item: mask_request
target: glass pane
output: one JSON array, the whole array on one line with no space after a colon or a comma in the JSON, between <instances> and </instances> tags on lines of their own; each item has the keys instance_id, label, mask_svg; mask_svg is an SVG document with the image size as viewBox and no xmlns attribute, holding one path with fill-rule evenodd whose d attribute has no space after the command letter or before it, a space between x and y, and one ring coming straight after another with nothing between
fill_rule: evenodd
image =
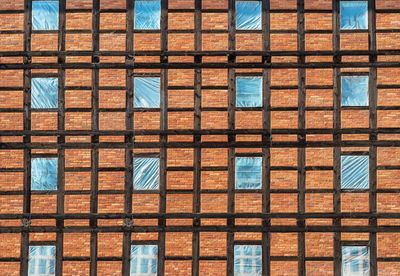
<instances>
[{"instance_id":1,"label":"glass pane","mask_svg":"<svg viewBox=\"0 0 400 276\"><path fill-rule=\"evenodd\" d=\"M58 30L58 26L59 2L57 1L32 1L32 30Z\"/></svg>"},{"instance_id":2,"label":"glass pane","mask_svg":"<svg viewBox=\"0 0 400 276\"><path fill-rule=\"evenodd\" d=\"M369 189L369 156L341 156L341 189Z\"/></svg>"},{"instance_id":3,"label":"glass pane","mask_svg":"<svg viewBox=\"0 0 400 276\"><path fill-rule=\"evenodd\" d=\"M368 106L368 76L344 76L341 78L342 82L342 106Z\"/></svg>"},{"instance_id":4,"label":"glass pane","mask_svg":"<svg viewBox=\"0 0 400 276\"><path fill-rule=\"evenodd\" d=\"M341 29L368 29L368 1L340 1L340 9Z\"/></svg>"},{"instance_id":5,"label":"glass pane","mask_svg":"<svg viewBox=\"0 0 400 276\"><path fill-rule=\"evenodd\" d=\"M236 28L239 30L261 30L261 1L236 1Z\"/></svg>"},{"instance_id":6,"label":"glass pane","mask_svg":"<svg viewBox=\"0 0 400 276\"><path fill-rule=\"evenodd\" d=\"M160 107L160 78L156 77L134 77L134 107L141 108L139 107L148 108L156 108Z\"/></svg>"},{"instance_id":7,"label":"glass pane","mask_svg":"<svg viewBox=\"0 0 400 276\"><path fill-rule=\"evenodd\" d=\"M158 189L159 185L159 158L134 158L134 189L139 190L154 190Z\"/></svg>"},{"instance_id":8,"label":"glass pane","mask_svg":"<svg viewBox=\"0 0 400 276\"><path fill-rule=\"evenodd\" d=\"M236 189L260 189L261 187L262 161L262 157L237 157L236 160Z\"/></svg>"},{"instance_id":9,"label":"glass pane","mask_svg":"<svg viewBox=\"0 0 400 276\"><path fill-rule=\"evenodd\" d=\"M236 77L236 107L262 107L262 77Z\"/></svg>"},{"instance_id":10,"label":"glass pane","mask_svg":"<svg viewBox=\"0 0 400 276\"><path fill-rule=\"evenodd\" d=\"M134 14L135 17L134 26L135 29L160 29L160 20L161 8L160 1L135 1L135 5Z\"/></svg>"},{"instance_id":11,"label":"glass pane","mask_svg":"<svg viewBox=\"0 0 400 276\"><path fill-rule=\"evenodd\" d=\"M58 104L58 78L32 78L31 97L31 108L57 108Z\"/></svg>"},{"instance_id":12,"label":"glass pane","mask_svg":"<svg viewBox=\"0 0 400 276\"><path fill-rule=\"evenodd\" d=\"M57 166L58 166L56 158L48 158L50 159L42 158L32 158L31 179L31 190L57 190Z\"/></svg>"}]
</instances>

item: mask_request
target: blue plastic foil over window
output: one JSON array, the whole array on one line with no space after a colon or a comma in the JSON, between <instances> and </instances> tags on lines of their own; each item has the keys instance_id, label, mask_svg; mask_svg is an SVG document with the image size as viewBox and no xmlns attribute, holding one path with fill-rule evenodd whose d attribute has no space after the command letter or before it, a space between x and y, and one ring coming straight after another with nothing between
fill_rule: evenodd
<instances>
[{"instance_id":1,"label":"blue plastic foil over window","mask_svg":"<svg viewBox=\"0 0 400 276\"><path fill-rule=\"evenodd\" d=\"M341 156L341 189L369 189L369 156Z\"/></svg>"},{"instance_id":2,"label":"blue plastic foil over window","mask_svg":"<svg viewBox=\"0 0 400 276\"><path fill-rule=\"evenodd\" d=\"M341 76L342 84L342 106L368 106L368 76Z\"/></svg>"},{"instance_id":3,"label":"blue plastic foil over window","mask_svg":"<svg viewBox=\"0 0 400 276\"><path fill-rule=\"evenodd\" d=\"M31 179L31 190L57 190L57 167L58 167L56 158L32 158Z\"/></svg>"},{"instance_id":4,"label":"blue plastic foil over window","mask_svg":"<svg viewBox=\"0 0 400 276\"><path fill-rule=\"evenodd\" d=\"M262 268L261 264L262 260L262 249L260 245L234 245L234 276L259 276L262 272Z\"/></svg>"},{"instance_id":5,"label":"blue plastic foil over window","mask_svg":"<svg viewBox=\"0 0 400 276\"><path fill-rule=\"evenodd\" d=\"M149 276L157 276L157 263L158 245L133 245L131 248L131 269L130 276L142 276L144 275Z\"/></svg>"},{"instance_id":6,"label":"blue plastic foil over window","mask_svg":"<svg viewBox=\"0 0 400 276\"><path fill-rule=\"evenodd\" d=\"M29 246L29 254L28 275L36 276L39 275L44 275L46 276L55 275L55 262L56 246Z\"/></svg>"},{"instance_id":7,"label":"blue plastic foil over window","mask_svg":"<svg viewBox=\"0 0 400 276\"><path fill-rule=\"evenodd\" d=\"M160 77L134 77L134 107L152 108L156 108L160 107Z\"/></svg>"},{"instance_id":8,"label":"blue plastic foil over window","mask_svg":"<svg viewBox=\"0 0 400 276\"><path fill-rule=\"evenodd\" d=\"M134 16L135 17L134 24L134 28L138 30L147 30L160 29L160 24L161 6L160 1L135 1Z\"/></svg>"},{"instance_id":9,"label":"blue plastic foil over window","mask_svg":"<svg viewBox=\"0 0 400 276\"><path fill-rule=\"evenodd\" d=\"M236 77L236 107L262 107L262 77Z\"/></svg>"},{"instance_id":10,"label":"blue plastic foil over window","mask_svg":"<svg viewBox=\"0 0 400 276\"><path fill-rule=\"evenodd\" d=\"M57 1L32 1L32 30L58 30L59 2Z\"/></svg>"},{"instance_id":11,"label":"blue plastic foil over window","mask_svg":"<svg viewBox=\"0 0 400 276\"><path fill-rule=\"evenodd\" d=\"M261 30L261 1L236 1L236 29L241 30Z\"/></svg>"},{"instance_id":12,"label":"blue plastic foil over window","mask_svg":"<svg viewBox=\"0 0 400 276\"><path fill-rule=\"evenodd\" d=\"M367 246L342 246L342 276L369 276L369 252Z\"/></svg>"},{"instance_id":13,"label":"blue plastic foil over window","mask_svg":"<svg viewBox=\"0 0 400 276\"><path fill-rule=\"evenodd\" d=\"M158 189L159 185L159 158L134 158L134 190L154 190Z\"/></svg>"},{"instance_id":14,"label":"blue plastic foil over window","mask_svg":"<svg viewBox=\"0 0 400 276\"><path fill-rule=\"evenodd\" d=\"M236 181L235 183L236 189L260 189L261 187L262 160L262 157L236 157Z\"/></svg>"},{"instance_id":15,"label":"blue plastic foil over window","mask_svg":"<svg viewBox=\"0 0 400 276\"><path fill-rule=\"evenodd\" d=\"M31 97L31 108L57 108L58 104L58 78L32 78Z\"/></svg>"},{"instance_id":16,"label":"blue plastic foil over window","mask_svg":"<svg viewBox=\"0 0 400 276\"><path fill-rule=\"evenodd\" d=\"M340 1L340 12L341 28L342 30L363 29L368 29L368 1Z\"/></svg>"}]
</instances>

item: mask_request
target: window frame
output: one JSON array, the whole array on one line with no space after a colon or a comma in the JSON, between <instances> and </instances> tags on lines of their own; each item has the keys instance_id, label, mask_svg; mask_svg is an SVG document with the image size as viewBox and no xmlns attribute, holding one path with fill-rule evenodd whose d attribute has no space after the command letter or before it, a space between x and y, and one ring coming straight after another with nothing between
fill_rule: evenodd
<instances>
[{"instance_id":1,"label":"window frame","mask_svg":"<svg viewBox=\"0 0 400 276\"><path fill-rule=\"evenodd\" d=\"M58 179L59 167L58 165L59 161L57 157L43 157L37 156L39 157L32 157L31 160L31 186L30 184L31 191L45 192L50 191L57 191L58 189ZM34 175L34 164L33 166L34 160L56 160L56 182L54 188L55 189L40 189L34 188L33 184L34 184L32 175ZM46 168L47 170L47 167Z\"/></svg>"},{"instance_id":2,"label":"window frame","mask_svg":"<svg viewBox=\"0 0 400 276\"><path fill-rule=\"evenodd\" d=\"M366 259L368 263L368 273L367 275L363 274L355 275L358 276L369 276L370 274L370 251L371 249L369 244L367 241L363 242L362 241L360 242L341 242L341 246L340 246L342 262L341 263L341 268L342 276L346 276L349 275L345 273L345 271L346 267L350 267L351 270L352 263L351 265L350 261L347 265L345 264L344 247L348 247L352 248L355 247L366 248L367 250L367 259ZM365 259L362 259L363 262L365 262ZM351 274L348 276L353 275L355 274Z\"/></svg>"},{"instance_id":3,"label":"window frame","mask_svg":"<svg viewBox=\"0 0 400 276\"><path fill-rule=\"evenodd\" d=\"M130 265L129 274L131 276L150 276L157 275L158 271L159 271L158 262L160 251L158 243L155 241L139 241L137 242L133 242L131 243L130 252L130 258L129 267ZM132 254L134 245L135 246L142 246L140 247L149 246L155 246L157 247L156 262L156 273L148 273L142 274L141 272L139 273L136 272L134 275L132 272L132 262L133 256ZM140 267L140 265L137 265L136 268ZM153 257L151 260L154 259Z\"/></svg>"},{"instance_id":4,"label":"window frame","mask_svg":"<svg viewBox=\"0 0 400 276\"><path fill-rule=\"evenodd\" d=\"M56 242L30 242L28 249L28 276L41 276L43 275L48 276L50 275L55 276L57 271L57 249ZM30 264L31 258L30 251L31 253L31 247L54 247L54 274L46 273L47 274L42 274L36 273L31 274L31 268ZM37 262L35 262L35 272L39 269L36 267ZM46 265L49 260L51 261L51 258L47 258Z\"/></svg>"},{"instance_id":5,"label":"window frame","mask_svg":"<svg viewBox=\"0 0 400 276\"><path fill-rule=\"evenodd\" d=\"M264 80L263 76L254 74L250 75L243 75L237 74L235 77L235 108L263 108L263 92ZM240 90L238 90L239 84L238 86L238 82L242 79L251 79L251 78L255 79L256 78L260 80L261 80L261 84L259 93L258 98L258 102L255 103L255 105L239 105L238 99L240 94Z\"/></svg>"},{"instance_id":6,"label":"window frame","mask_svg":"<svg viewBox=\"0 0 400 276\"><path fill-rule=\"evenodd\" d=\"M58 0L37 0L33 0L32 3L32 10L31 14L32 26L32 30L33 32L38 31L58 31L60 27L59 21L60 19L60 1ZM56 2L58 3L57 8L57 18L56 22L57 26L53 28L47 29L36 29L34 24L35 18L34 20L36 13L35 14L34 4L38 2ZM46 20L45 18L44 20Z\"/></svg>"},{"instance_id":7,"label":"window frame","mask_svg":"<svg viewBox=\"0 0 400 276\"><path fill-rule=\"evenodd\" d=\"M148 74L142 75L136 74L133 78L133 82L134 82L133 86L134 100L133 108L136 109L160 109L161 105L161 76L158 74L154 75ZM157 78L158 80L158 90L157 97L158 95L157 104L159 105L155 106L139 106L138 107L136 98L144 98L142 97L137 97L136 91L138 87L137 86L137 80L140 79L150 79L152 78Z\"/></svg>"},{"instance_id":8,"label":"window frame","mask_svg":"<svg viewBox=\"0 0 400 276\"><path fill-rule=\"evenodd\" d=\"M262 189L262 184L263 164L263 156L259 154L257 155L251 155L245 154L247 155L237 154L239 155L235 155L235 190L242 190L240 191L247 190L258 190ZM251 173L259 173L260 175L260 182L258 188L248 188L250 187L242 188L238 187L238 162L237 162L239 158L245 159L245 158L249 159L254 158L260 159L261 162L260 167L260 172L256 171L251 171Z\"/></svg>"},{"instance_id":9,"label":"window frame","mask_svg":"<svg viewBox=\"0 0 400 276\"><path fill-rule=\"evenodd\" d=\"M263 271L262 263L263 257L263 247L261 243L262 242L254 241L239 241L241 242L236 241L233 245L233 266L234 276L261 276ZM260 261L260 270L259 272L255 271L256 272L252 271L249 275L248 273L243 273L239 268L239 273L237 273L236 266L237 259L235 258L237 257L236 252L236 248L237 246L246 247L244 246L255 247L259 247L261 252L260 256L254 255L254 260L257 261L258 257ZM245 259L244 258L242 258L247 256L245 254L241 259ZM255 248L251 251L255 252ZM253 265L253 260L252 263Z\"/></svg>"},{"instance_id":10,"label":"window frame","mask_svg":"<svg viewBox=\"0 0 400 276\"><path fill-rule=\"evenodd\" d=\"M260 0L236 0L235 3L235 26L236 30L243 31L261 31L262 29L262 1ZM259 20L255 24L258 26L255 28L248 28L238 27L239 24L238 19L239 21L238 10L238 5L241 1L242 3L251 2L258 2L259 8L260 8L259 13Z\"/></svg>"},{"instance_id":11,"label":"window frame","mask_svg":"<svg viewBox=\"0 0 400 276\"><path fill-rule=\"evenodd\" d=\"M340 31L366 31L369 29L368 10L368 1L362 0L351 1L347 0L341 0L339 4L339 9L340 17L339 15L340 25ZM350 3L352 2L364 2L365 5L365 2L367 6L366 15L366 24L367 24L366 28L344 28L342 25L342 13L343 15L342 8L342 3Z\"/></svg>"},{"instance_id":12,"label":"window frame","mask_svg":"<svg viewBox=\"0 0 400 276\"><path fill-rule=\"evenodd\" d=\"M157 154L134 154L132 158L132 164L133 168L132 177L132 184L133 190L134 192L153 191L158 192L160 189L160 156ZM152 159L157 159L158 161L158 172L157 179L158 183L157 184L157 188L153 189L137 189L135 186L135 159L139 159L137 158L147 159L145 158Z\"/></svg>"},{"instance_id":13,"label":"window frame","mask_svg":"<svg viewBox=\"0 0 400 276\"><path fill-rule=\"evenodd\" d=\"M369 107L370 102L369 97L369 73L365 72L366 73L342 73L340 76L340 94L341 108L344 109L360 108L364 108ZM343 84L346 78L350 78L353 77L362 77L367 79L366 97L366 101L367 101L366 105L350 105L348 104L344 105L343 102L344 88L343 90L344 85Z\"/></svg>"},{"instance_id":14,"label":"window frame","mask_svg":"<svg viewBox=\"0 0 400 276\"><path fill-rule=\"evenodd\" d=\"M58 101L59 103L59 79L57 75L53 76L37 77L32 77L31 80L31 109L34 111L47 109L57 110L59 106ZM40 80L42 79L46 79L50 80L51 79L56 81L57 83L56 103L56 105L55 106L45 107L38 107L33 105L34 92L32 92L37 90L32 87L34 87L34 83L36 80ZM48 94L46 90L45 92L39 92L39 94L37 96L46 96L46 98L49 98L46 95Z\"/></svg>"},{"instance_id":15,"label":"window frame","mask_svg":"<svg viewBox=\"0 0 400 276\"><path fill-rule=\"evenodd\" d=\"M370 188L370 179L369 170L370 162L370 158L369 154L359 153L352 153L346 154L348 153L342 153L340 157L340 186L342 191L352 191L367 192ZM367 158L367 172L366 170L368 181L367 179L368 185L368 187L364 188L359 188L355 187L347 188L343 187L343 179L344 181L343 172L343 158L345 157L362 157Z\"/></svg>"},{"instance_id":16,"label":"window frame","mask_svg":"<svg viewBox=\"0 0 400 276\"><path fill-rule=\"evenodd\" d=\"M145 30L152 31L161 30L161 0L133 0L134 2L134 12L133 10L134 16L133 28L134 30L143 31L147 31ZM139 2L159 2L159 6L160 8L158 16L158 24L157 28L140 28L140 26L137 26L136 20L138 17L136 13L137 11L136 9L138 1ZM142 25L145 25L143 22Z\"/></svg>"}]
</instances>

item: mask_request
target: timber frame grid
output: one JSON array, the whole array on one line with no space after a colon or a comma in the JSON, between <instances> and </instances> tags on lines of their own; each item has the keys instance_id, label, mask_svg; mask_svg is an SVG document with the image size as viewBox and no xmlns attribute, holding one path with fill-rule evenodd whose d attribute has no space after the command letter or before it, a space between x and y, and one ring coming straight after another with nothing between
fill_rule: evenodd
<instances>
[{"instance_id":1,"label":"timber frame grid","mask_svg":"<svg viewBox=\"0 0 400 276\"><path fill-rule=\"evenodd\" d=\"M192 275L199 275L199 260L227 260L227 275L233 275L234 263L233 252L235 244L261 244L263 251L262 266L264 275L270 275L270 261L298 261L298 275L306 275L306 261L333 261L335 275L341 275L341 245L346 244L340 240L340 232L368 232L370 241L355 243L368 245L370 249L370 276L377 276L377 262L400 262L400 258L377 258L377 232L400 232L400 226L378 226L377 218L400 218L400 213L377 213L377 193L400 192L396 190L376 189L377 169L400 169L395 166L377 166L377 146L400 146L400 141L377 141L378 134L389 133L400 133L400 128L377 128L377 110L396 110L400 107L377 106L377 88L400 88L395 85L377 85L377 67L400 67L400 62L377 62L378 55L398 55L400 50L376 51L376 12L400 12L400 10L375 10L375 0L368 0L368 25L369 49L365 51L340 51L339 0L332 0L332 10L304 10L304 0L297 0L297 51L270 51L270 38L272 32L269 26L271 10L269 0L262 0L262 51L235 51L235 44L235 18L235 0L229 0L228 20L229 51L202 51L202 0L195 0L195 9L173 9L174 12L195 12L195 26L193 31L185 31L195 35L195 51L168 51L168 33L175 32L168 29L168 0L161 0L161 51L133 51L134 32L147 32L133 30L134 14L134 1L127 0L125 9L100 10L100 0L93 0L93 10L66 10L66 0L59 0L59 51L31 51L31 20L32 0L25 0L25 10L12 12L24 12L24 52L1 52L0 56L24 56L24 64L0 64L0 70L23 69L24 109L1 109L0 112L24 111L24 131L0 131L1 136L23 135L23 143L0 143L0 149L24 149L24 169L1 169L1 172L12 171L24 171L23 211L21 215L6 214L0 215L1 219L21 219L21 227L0 227L0 233L21 233L21 258L0 258L1 261L21 261L20 275L28 275L29 244L56 244L56 275L61 275L63 261L90 261L90 275L97 275L97 261L122 261L122 275L129 275L131 235L137 232L159 232L158 240L142 242L158 245L158 275L164 275L165 260L192 260ZM368 213L341 213L340 160L342 154L341 147L369 147L368 152L353 152L353 154L369 154L369 165L370 187L369 191L370 209ZM132 213L133 147L159 149L160 164L159 213ZM340 68L364 68L369 77L369 113L370 128L341 129L341 101ZM245 156L263 156L262 189L244 192L262 193L262 213L235 213L235 194L240 193L234 186L235 179L234 158L241 155L235 152L235 148L262 148L262 154L249 154ZM192 170L194 174L193 191L185 191L193 194L193 213L166 213L166 193L186 193L182 191L166 190L167 148L194 148L194 167L177 167L173 170ZM98 214L98 180L99 166L99 148L125 148L125 167L112 169L125 172L125 191L102 191L103 194L125 194L124 214ZM31 131L30 85L32 77L55 77L50 74L32 74L31 69L58 68L58 123L56 131ZM144 111L134 108L133 74L136 68L160 68L161 91L160 108L154 110L160 113L160 130L134 130L134 113ZM57 214L31 214L31 194L37 193L30 190L31 157L58 157L58 169ZM68 148L91 149L91 191L69 191L64 190L65 152ZM201 193L214 192L201 189L201 170L218 170L228 171L228 190L218 191L228 193L228 213L201 213ZM235 80L237 68L262 68L262 73L250 74L263 76L263 108L235 108ZM304 12L333 13L333 33L333 51L305 51L305 34L312 31L305 31ZM127 12L126 52L99 51L100 12ZM66 21L66 12L92 11L92 31L93 51L65 51ZM306 129L306 110L333 110L329 107L314 108L306 107L305 97L306 89L334 89L333 129ZM126 87L107 87L107 89L126 89L126 109L99 109L99 90L105 89L99 85L99 70L104 68L115 69L126 69ZM92 87L79 87L74 89L90 89L92 93L92 109L66 109L64 99L65 91L74 87L65 87L65 69L92 69ZM271 89L298 89L298 129L271 129L271 110L290 111L294 108L271 108ZM334 232L334 257L305 257L305 236L306 232ZM270 232L298 232L298 253L296 257L270 256ZM73 258L63 256L63 233L89 232L91 236L90 257ZM200 232L227 232L227 257L200 257ZM165 257L165 237L167 232L193 232L192 256ZM96 251L99 232L113 232L123 233L123 257L99 257ZM334 213L305 213L305 193L333 193ZM334 167L306 167L306 151L306 147L334 147ZM272 190L270 186L270 170L298 170L298 188L294 190ZM298 213L270 213L270 194L297 193L298 203ZM335 175L333 189L306 189L305 179L307 170L333 170ZM91 111L91 131L65 131L65 111ZM64 214L64 198L65 194L90 194L90 214ZM215 168L201 166L201 148L228 148L228 166ZM297 167L270 167L270 148L297 148ZM203 110L228 112L228 129L218 130L201 130L201 114ZM126 131L109 131L99 130L99 115L101 111L126 113ZM334 68L334 86L306 86L306 68ZM201 107L202 89L228 89L228 108L205 108ZM262 129L235 129L235 114L237 110L248 111L263 111ZM202 87L202 68L228 68L228 87ZM168 111L194 111L194 130L168 130ZM194 108L168 108L168 93L169 89L194 89ZM271 72L272 68L298 68L298 86L271 86ZM168 69L195 69L194 87L168 87ZM29 232L56 232L56 243L29 242ZM262 241L237 242L234 238L235 232L262 232ZM306 218L333 218L333 226L306 226ZM365 218L369 220L369 226L341 226L342 218ZM262 226L237 226L234 221L238 218L262 218ZM306 140L306 134L333 134L333 142L312 142ZM201 226L201 218L227 218L227 226ZM271 226L271 218L293 218L297 220L297 226ZM166 219L181 218L193 219L193 226L166 226ZM262 142L236 142L237 134L258 134L262 136ZM272 134L297 134L297 142L273 142ZM31 136L47 136L57 136L57 145L31 142ZM64 219L90 219L90 226L64 227ZM369 141L342 141L341 134L369 134ZM33 56L58 56L58 63L32 64ZM30 219L56 219L56 227L44 226L30 226ZM100 135L124 135L124 143L99 142ZM158 218L158 226L133 226L134 219ZM66 56L91 56L93 63L66 63ZM168 142L168 135L194 135L194 142ZM202 142L202 135L228 135L228 142ZM124 226L98 226L98 219L124 219ZM91 137L91 143L66 143L65 138L71 136L87 135ZM168 56L194 56L194 63L169 63ZM100 63L100 56L125 56L126 63ZM135 56L160 56L160 63L134 63ZM236 63L237 56L262 56L262 63ZM297 63L270 63L273 56L297 56ZM160 142L134 142L135 135L160 135ZM324 62L318 63L306 62L306 56L333 56L333 63ZM354 55L369 56L369 62L341 62L341 57ZM204 56L228 56L228 63L202 63ZM57 154L32 154L32 149L49 149L57 149ZM14 195L20 192L0 192L1 195ZM17 33L20 31L0 31L0 33ZM228 12L225 10L205 10L215 12ZM75 168L72 170L83 171L88 168ZM0 90L8 90L17 88L4 87ZM289 10L275 10L272 12L284 12Z\"/></svg>"}]
</instances>

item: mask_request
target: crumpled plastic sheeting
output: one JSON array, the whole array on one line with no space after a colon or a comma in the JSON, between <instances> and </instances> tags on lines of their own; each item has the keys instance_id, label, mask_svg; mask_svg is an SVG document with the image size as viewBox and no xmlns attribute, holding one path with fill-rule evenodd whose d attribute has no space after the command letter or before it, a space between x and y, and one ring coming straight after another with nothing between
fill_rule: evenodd
<instances>
[{"instance_id":1,"label":"crumpled plastic sheeting","mask_svg":"<svg viewBox=\"0 0 400 276\"><path fill-rule=\"evenodd\" d=\"M134 24L134 28L138 30L145 30L160 29L160 24L161 6L160 1L135 1L135 7L134 18L135 16Z\"/></svg>"},{"instance_id":2,"label":"crumpled plastic sheeting","mask_svg":"<svg viewBox=\"0 0 400 276\"><path fill-rule=\"evenodd\" d=\"M342 84L342 106L368 106L368 76L341 76Z\"/></svg>"},{"instance_id":3,"label":"crumpled plastic sheeting","mask_svg":"<svg viewBox=\"0 0 400 276\"><path fill-rule=\"evenodd\" d=\"M134 189L139 190L153 190L158 189L159 185L159 158L134 158Z\"/></svg>"},{"instance_id":4,"label":"crumpled plastic sheeting","mask_svg":"<svg viewBox=\"0 0 400 276\"><path fill-rule=\"evenodd\" d=\"M55 262L56 246L29 246L29 266L28 275L35 276L48 276L55 275Z\"/></svg>"},{"instance_id":5,"label":"crumpled plastic sheeting","mask_svg":"<svg viewBox=\"0 0 400 276\"><path fill-rule=\"evenodd\" d=\"M160 78L156 77L134 77L134 107L155 108L160 107Z\"/></svg>"},{"instance_id":6,"label":"crumpled plastic sheeting","mask_svg":"<svg viewBox=\"0 0 400 276\"><path fill-rule=\"evenodd\" d=\"M236 157L235 161L236 163L236 170L235 168L236 174L236 189L261 189L261 183L262 161L262 157Z\"/></svg>"},{"instance_id":7,"label":"crumpled plastic sheeting","mask_svg":"<svg viewBox=\"0 0 400 276\"><path fill-rule=\"evenodd\" d=\"M236 77L236 107L262 107L262 77Z\"/></svg>"},{"instance_id":8,"label":"crumpled plastic sheeting","mask_svg":"<svg viewBox=\"0 0 400 276\"><path fill-rule=\"evenodd\" d=\"M58 30L58 24L59 18L58 20L59 10L59 1L32 1L32 30Z\"/></svg>"},{"instance_id":9,"label":"crumpled plastic sheeting","mask_svg":"<svg viewBox=\"0 0 400 276\"><path fill-rule=\"evenodd\" d=\"M341 156L341 189L369 189L369 156Z\"/></svg>"},{"instance_id":10,"label":"crumpled plastic sheeting","mask_svg":"<svg viewBox=\"0 0 400 276\"><path fill-rule=\"evenodd\" d=\"M158 249L157 245L133 245L131 248L131 275L138 275L143 276L141 275L156 276L157 274L157 259Z\"/></svg>"},{"instance_id":11,"label":"crumpled plastic sheeting","mask_svg":"<svg viewBox=\"0 0 400 276\"><path fill-rule=\"evenodd\" d=\"M57 108L58 104L58 78L33 78L31 84L32 84L31 91L31 108Z\"/></svg>"},{"instance_id":12,"label":"crumpled plastic sheeting","mask_svg":"<svg viewBox=\"0 0 400 276\"><path fill-rule=\"evenodd\" d=\"M341 29L345 30L360 29L368 29L368 1L340 1L340 7Z\"/></svg>"},{"instance_id":13,"label":"crumpled plastic sheeting","mask_svg":"<svg viewBox=\"0 0 400 276\"><path fill-rule=\"evenodd\" d=\"M57 190L57 158L32 158L31 179L31 190Z\"/></svg>"},{"instance_id":14,"label":"crumpled plastic sheeting","mask_svg":"<svg viewBox=\"0 0 400 276\"><path fill-rule=\"evenodd\" d=\"M261 1L236 1L236 29L241 30L261 30Z\"/></svg>"},{"instance_id":15,"label":"crumpled plastic sheeting","mask_svg":"<svg viewBox=\"0 0 400 276\"><path fill-rule=\"evenodd\" d=\"M259 276L262 272L262 268L261 264L262 260L262 249L260 245L235 245L234 250L234 276Z\"/></svg>"},{"instance_id":16,"label":"crumpled plastic sheeting","mask_svg":"<svg viewBox=\"0 0 400 276\"><path fill-rule=\"evenodd\" d=\"M364 246L342 246L342 276L369 276L369 254L368 247Z\"/></svg>"}]
</instances>

